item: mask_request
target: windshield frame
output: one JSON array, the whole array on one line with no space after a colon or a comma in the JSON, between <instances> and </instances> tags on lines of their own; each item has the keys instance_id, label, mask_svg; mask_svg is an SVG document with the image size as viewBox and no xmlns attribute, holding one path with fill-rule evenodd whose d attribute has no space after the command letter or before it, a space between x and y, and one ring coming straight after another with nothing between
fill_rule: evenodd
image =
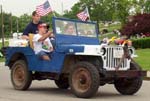
<instances>
[{"instance_id":1,"label":"windshield frame","mask_svg":"<svg viewBox=\"0 0 150 101\"><path fill-rule=\"evenodd\" d=\"M53 27L52 25L54 34L58 35L57 31L56 30L57 24L56 26L56 21L65 21L63 22L67 21L65 22L71 22L75 24L75 30L76 34L74 35L70 35L72 36L85 37L90 37L88 36L84 35L86 36L83 35L82 36L80 35L79 34L78 28L77 24L84 24L88 25L86 24L91 25L89 24L94 25L95 28L94 29L95 34L93 34L93 37L90 38L98 38L98 27L96 22L92 21L88 21L84 22L85 21L71 19L63 18L58 18L54 17L53 16L52 21ZM61 35L67 35L70 36L68 34L61 33ZM59 34L60 34L60 33L59 32ZM96 36L94 36L94 35L95 35Z\"/></svg>"}]
</instances>

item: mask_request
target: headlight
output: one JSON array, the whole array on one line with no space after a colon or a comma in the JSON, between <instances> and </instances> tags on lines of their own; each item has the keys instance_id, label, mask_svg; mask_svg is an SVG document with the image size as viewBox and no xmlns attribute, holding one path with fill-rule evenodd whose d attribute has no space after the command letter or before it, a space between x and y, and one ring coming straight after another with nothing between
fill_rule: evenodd
<instances>
[{"instance_id":1,"label":"headlight","mask_svg":"<svg viewBox=\"0 0 150 101\"><path fill-rule=\"evenodd\" d=\"M102 48L100 51L102 55L105 55L106 51L106 48Z\"/></svg>"},{"instance_id":2,"label":"headlight","mask_svg":"<svg viewBox=\"0 0 150 101\"><path fill-rule=\"evenodd\" d=\"M131 49L129 49L129 54L132 55L133 54L133 50Z\"/></svg>"}]
</instances>

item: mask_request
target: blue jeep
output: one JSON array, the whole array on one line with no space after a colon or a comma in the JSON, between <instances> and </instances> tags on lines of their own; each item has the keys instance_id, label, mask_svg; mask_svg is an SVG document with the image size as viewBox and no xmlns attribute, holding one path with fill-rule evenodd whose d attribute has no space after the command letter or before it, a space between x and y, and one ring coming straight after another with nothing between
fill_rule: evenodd
<instances>
[{"instance_id":1,"label":"blue jeep","mask_svg":"<svg viewBox=\"0 0 150 101\"><path fill-rule=\"evenodd\" d=\"M32 80L44 80L48 79L50 80L54 80L57 86L62 89L66 89L70 87L72 92L78 97L85 98L92 97L97 91L100 86L107 84L114 84L117 91L124 95L131 95L137 92L140 88L142 84L142 77L146 75L145 71L142 71L139 65L134 62L132 58L134 57L134 49L131 47L126 47L114 45L102 45L99 40L98 35L98 28L96 22L84 22L76 20L72 20L64 18L60 18L52 17L52 23L53 31L56 37L52 40L53 42L54 50L51 55L51 60L49 61L42 60L37 57L34 52L30 45L25 47L19 47L9 46L6 51L6 66L10 67L11 73L11 80L12 84L16 90L26 90L30 87ZM73 33L66 32L66 26L69 24L73 25L74 29L73 28ZM122 58L123 54L125 54L127 48L127 53L129 53L131 58L126 57Z\"/></svg>"}]
</instances>

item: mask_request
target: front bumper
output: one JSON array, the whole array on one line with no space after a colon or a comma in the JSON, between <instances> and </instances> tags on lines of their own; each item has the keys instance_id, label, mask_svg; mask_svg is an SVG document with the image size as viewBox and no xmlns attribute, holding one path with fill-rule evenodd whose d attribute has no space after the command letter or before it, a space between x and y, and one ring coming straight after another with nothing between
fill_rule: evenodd
<instances>
[{"instance_id":1,"label":"front bumper","mask_svg":"<svg viewBox=\"0 0 150 101\"><path fill-rule=\"evenodd\" d=\"M129 70L127 71L107 71L105 72L105 76L108 77L115 78L113 77L118 78L131 78L140 77L144 77L148 74L147 73L146 71L136 70Z\"/></svg>"}]
</instances>

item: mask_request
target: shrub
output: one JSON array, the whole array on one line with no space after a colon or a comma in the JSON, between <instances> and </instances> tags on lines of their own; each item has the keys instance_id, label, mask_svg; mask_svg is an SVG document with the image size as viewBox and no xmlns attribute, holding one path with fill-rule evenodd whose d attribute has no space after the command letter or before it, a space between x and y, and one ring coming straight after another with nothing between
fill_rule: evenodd
<instances>
[{"instance_id":1,"label":"shrub","mask_svg":"<svg viewBox=\"0 0 150 101\"><path fill-rule=\"evenodd\" d=\"M146 14L138 14L129 18L130 21L122 27L121 32L122 35L135 36L136 34L140 34L143 33L144 34L149 33L150 35L150 14L148 14L144 13Z\"/></svg>"},{"instance_id":2,"label":"shrub","mask_svg":"<svg viewBox=\"0 0 150 101\"><path fill-rule=\"evenodd\" d=\"M150 48L150 38L148 37L146 38L136 39L132 40L133 46L134 48L139 49L140 48L141 49Z\"/></svg>"}]
</instances>

